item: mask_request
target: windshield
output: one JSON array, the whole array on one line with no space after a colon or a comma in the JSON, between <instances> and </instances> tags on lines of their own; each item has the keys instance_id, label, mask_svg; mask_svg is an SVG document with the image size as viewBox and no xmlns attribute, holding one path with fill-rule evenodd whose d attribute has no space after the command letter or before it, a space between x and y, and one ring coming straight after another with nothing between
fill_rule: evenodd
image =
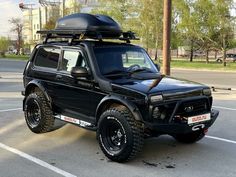
<instances>
[{"instance_id":1,"label":"windshield","mask_svg":"<svg viewBox=\"0 0 236 177\"><path fill-rule=\"evenodd\" d=\"M147 54L142 48L134 47L128 47L126 46L122 47L118 46L116 47L98 47L94 48L94 50L97 61L100 71L103 75L109 75L130 73L141 72L150 72L154 73L158 72L158 71L148 55Z\"/></svg>"}]
</instances>

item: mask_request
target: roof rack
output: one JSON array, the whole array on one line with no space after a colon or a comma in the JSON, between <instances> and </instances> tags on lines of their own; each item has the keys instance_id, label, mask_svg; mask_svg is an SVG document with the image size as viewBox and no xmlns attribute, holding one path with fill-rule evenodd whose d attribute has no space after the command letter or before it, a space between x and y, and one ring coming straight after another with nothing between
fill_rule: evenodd
<instances>
[{"instance_id":1,"label":"roof rack","mask_svg":"<svg viewBox=\"0 0 236 177\"><path fill-rule=\"evenodd\" d=\"M125 41L129 44L131 40L138 40L140 39L136 37L134 32L130 31L126 32L122 32L120 36L106 36L101 35L104 33L101 31L97 32L97 31L76 30L60 30L54 29L56 30L46 30L38 31L36 32L44 36L45 36L43 43L45 44L49 42L48 41L49 39L64 38L68 38L68 44L71 45L77 38L77 40L88 39L92 39L96 40L103 41L103 39L108 40L120 40ZM105 31L104 32L105 34Z\"/></svg>"},{"instance_id":2,"label":"roof rack","mask_svg":"<svg viewBox=\"0 0 236 177\"><path fill-rule=\"evenodd\" d=\"M101 41L104 39L116 39L125 41L130 44L130 40L137 40L139 39L135 37L135 33L134 33L130 31L126 32L122 32L121 28L118 23L111 18L111 17L104 15L95 15L83 13L75 13L77 14L72 14L59 19L58 19L56 24L55 29L46 31L46 30L36 32L46 36L43 43L47 43L49 39L56 38L66 38L70 39L68 41L70 45L71 45L73 41L77 40L86 39L93 39Z\"/></svg>"}]
</instances>

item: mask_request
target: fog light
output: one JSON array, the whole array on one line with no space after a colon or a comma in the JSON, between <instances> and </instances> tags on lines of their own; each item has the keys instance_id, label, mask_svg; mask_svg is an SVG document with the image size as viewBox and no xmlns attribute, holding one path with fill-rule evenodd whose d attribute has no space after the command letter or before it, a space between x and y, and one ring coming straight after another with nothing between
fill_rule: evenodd
<instances>
[{"instance_id":1,"label":"fog light","mask_svg":"<svg viewBox=\"0 0 236 177\"><path fill-rule=\"evenodd\" d=\"M160 109L157 107L156 106L153 110L153 118L156 119L160 118L161 114Z\"/></svg>"}]
</instances>

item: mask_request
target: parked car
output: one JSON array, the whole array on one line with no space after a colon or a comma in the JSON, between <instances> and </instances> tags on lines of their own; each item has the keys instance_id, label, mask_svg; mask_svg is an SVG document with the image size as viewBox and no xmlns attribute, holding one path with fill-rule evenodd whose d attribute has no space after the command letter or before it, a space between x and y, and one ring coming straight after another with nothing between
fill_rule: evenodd
<instances>
[{"instance_id":1,"label":"parked car","mask_svg":"<svg viewBox=\"0 0 236 177\"><path fill-rule=\"evenodd\" d=\"M132 32L122 32L118 24L108 16L84 14L78 13L59 19L55 30L40 32L47 35L43 43L36 46L25 68L23 80L25 89L21 92L24 96L23 107L26 123L31 131L37 133L45 133L54 129L54 121L58 119L86 129L96 131L99 144L104 154L110 159L117 162L129 161L141 151L145 138L165 134L171 135L177 140L184 143L193 143L203 138L218 116L219 111L212 109L212 99L211 90L208 86L193 82L162 75L145 50L139 46L130 44L130 40L136 39Z\"/></svg>"},{"instance_id":2,"label":"parked car","mask_svg":"<svg viewBox=\"0 0 236 177\"><path fill-rule=\"evenodd\" d=\"M235 54L229 53L231 54L226 54L226 62L236 62L236 54ZM223 61L223 56L220 57L215 60L220 63L224 62Z\"/></svg>"}]
</instances>

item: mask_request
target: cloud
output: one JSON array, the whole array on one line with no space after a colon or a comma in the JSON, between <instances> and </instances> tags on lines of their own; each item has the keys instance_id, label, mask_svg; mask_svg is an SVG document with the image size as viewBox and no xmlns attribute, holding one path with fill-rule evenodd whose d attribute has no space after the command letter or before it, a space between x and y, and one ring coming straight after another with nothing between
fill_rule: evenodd
<instances>
[{"instance_id":1,"label":"cloud","mask_svg":"<svg viewBox=\"0 0 236 177\"><path fill-rule=\"evenodd\" d=\"M19 8L19 1L7 0L4 1L2 0L0 2L0 36L6 36L14 37L14 33L13 35L10 31L11 26L8 21L10 19L13 17L22 18L22 13L20 9Z\"/></svg>"}]
</instances>

